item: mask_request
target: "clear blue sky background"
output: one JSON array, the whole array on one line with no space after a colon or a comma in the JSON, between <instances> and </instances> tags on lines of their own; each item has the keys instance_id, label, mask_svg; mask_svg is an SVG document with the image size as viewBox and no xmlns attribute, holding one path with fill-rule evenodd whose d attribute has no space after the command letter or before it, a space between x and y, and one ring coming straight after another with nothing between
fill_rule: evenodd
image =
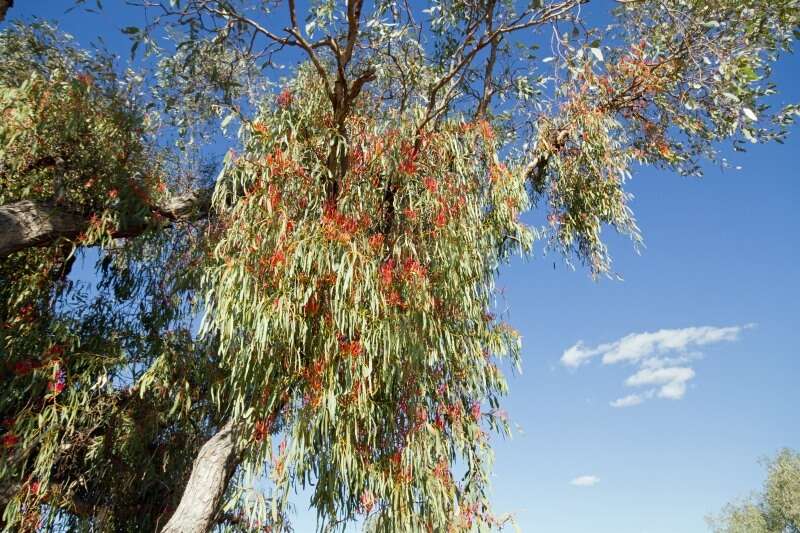
<instances>
[{"instance_id":1,"label":"clear blue sky background","mask_svg":"<svg viewBox=\"0 0 800 533\"><path fill-rule=\"evenodd\" d=\"M493 487L497 511L514 513L522 531L565 533L690 533L707 531L703 516L759 487L764 473L757 461L785 446L800 449L800 366L797 355L800 342L800 265L800 219L797 212L800 127L785 145L754 146L747 154L731 154L733 163L744 167L739 171L709 168L704 179L686 178L646 169L637 173L629 188L636 196L633 206L645 235L646 248L639 257L625 240L611 238L616 267L626 281L591 281L586 272L569 270L556 255L515 262L504 270L500 279L513 324L524 338L524 375L510 377L511 392L505 406L520 429L512 440L498 441ZM598 359L574 370L559 363L564 351L581 339L590 347L620 339L628 334L700 326L740 326L753 323L757 326L741 331L737 340L699 347L703 356L688 363L696 374L681 400L653 398L637 406L615 409L608 402L636 391L623 382L639 368L628 365L603 365ZM127 42L116 34L118 28L142 22L110 4L103 15L62 14L70 2L62 0L19 0L10 15L55 18L84 44L99 33L124 55ZM800 57L788 57L776 67L781 102L800 101ZM298 500L297 531L311 529L314 520ZM592 486L574 486L570 482L578 476L596 476L600 480Z\"/></svg>"}]
</instances>

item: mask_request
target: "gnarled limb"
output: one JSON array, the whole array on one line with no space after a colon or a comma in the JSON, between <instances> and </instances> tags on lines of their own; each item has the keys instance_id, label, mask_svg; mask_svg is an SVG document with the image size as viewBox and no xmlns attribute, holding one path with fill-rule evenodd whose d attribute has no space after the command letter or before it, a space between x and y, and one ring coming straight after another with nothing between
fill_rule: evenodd
<instances>
[{"instance_id":1,"label":"gnarled limb","mask_svg":"<svg viewBox=\"0 0 800 533\"><path fill-rule=\"evenodd\" d=\"M88 228L89 217L70 212L56 205L30 200L22 200L13 203L0 206L0 259L18 251L33 247L48 245L62 238L73 239ZM151 212L171 221L198 219L207 217L210 205L210 191L202 189L176 197L161 205L152 207ZM141 234L148 228L148 223L143 220L131 223L113 233L113 237L131 237Z\"/></svg>"}]
</instances>

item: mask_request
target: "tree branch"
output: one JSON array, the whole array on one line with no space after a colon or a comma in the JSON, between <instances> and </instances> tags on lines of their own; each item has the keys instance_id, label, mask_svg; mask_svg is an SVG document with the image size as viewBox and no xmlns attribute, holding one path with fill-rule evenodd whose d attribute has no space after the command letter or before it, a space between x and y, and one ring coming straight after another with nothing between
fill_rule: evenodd
<instances>
[{"instance_id":1,"label":"tree branch","mask_svg":"<svg viewBox=\"0 0 800 533\"><path fill-rule=\"evenodd\" d=\"M194 462L191 474L178 507L163 529L161 533L205 533L215 525L221 502L238 462L238 454L234 432L233 423L229 421L202 446Z\"/></svg>"},{"instance_id":2,"label":"tree branch","mask_svg":"<svg viewBox=\"0 0 800 533\"><path fill-rule=\"evenodd\" d=\"M67 211L56 205L30 200L22 200L13 203L0 206L0 259L6 257L15 252L34 247L49 245L60 239L74 239L87 229L90 217ZM211 193L210 189L200 189L171 199L161 205L151 207L151 213L172 222L205 218L209 214ZM134 237L146 231L151 225L145 220L139 220L117 229L111 236L122 238Z\"/></svg>"},{"instance_id":3,"label":"tree branch","mask_svg":"<svg viewBox=\"0 0 800 533\"><path fill-rule=\"evenodd\" d=\"M0 0L0 23L4 20L8 10L14 5L14 0Z\"/></svg>"}]
</instances>

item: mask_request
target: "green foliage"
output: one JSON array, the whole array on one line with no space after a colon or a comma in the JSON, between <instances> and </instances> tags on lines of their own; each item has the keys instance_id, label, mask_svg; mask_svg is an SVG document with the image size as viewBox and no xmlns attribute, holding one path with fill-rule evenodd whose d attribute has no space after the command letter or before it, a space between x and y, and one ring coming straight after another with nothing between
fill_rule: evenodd
<instances>
[{"instance_id":1,"label":"green foliage","mask_svg":"<svg viewBox=\"0 0 800 533\"><path fill-rule=\"evenodd\" d=\"M490 431L509 432L499 401L507 386L500 368L519 365L520 341L511 328L493 316L495 275L503 261L531 250L538 236L597 275L613 272L602 233L608 226L641 242L625 185L637 165L658 165L686 174L698 173L703 158L718 161L718 142L731 138L739 150L748 142L781 141L799 109L772 110L771 64L794 43L800 11L798 0L630 0L615 6L615 23L601 31L582 19L581 0L527 2L439 0L420 13L401 1L311 1L307 18L290 2L172 0L148 11L148 25L121 30L145 56L123 77L107 53L86 53L46 24L18 25L0 33L0 204L33 199L85 217L89 228L80 240L17 252L0 262L1 420L0 505L6 530L87 528L122 531L156 530L173 512L199 446L228 420L237 423L239 467L216 519L221 530L289 529L288 496L297 487L310 487L321 530L337 530L356 520L377 531L485 530L503 526L489 509ZM781 531L776 524L796 523L795 456L786 453L776 462L763 500L728 512L738 530ZM152 207L174 189L196 182L214 164L222 165L207 221L162 226ZM79 284L69 276L79 246L98 257L95 283ZM306 59L273 98L274 71L284 50L296 50ZM241 134L223 162L201 152L219 138L216 120L226 136L239 123ZM556 22L572 30L553 34L553 57L539 61L538 32ZM541 231L520 222L520 214L540 206L549 224ZM132 220L150 230L133 238L113 241ZM200 337L192 320L202 311L204 320Z\"/></svg>"},{"instance_id":2,"label":"green foliage","mask_svg":"<svg viewBox=\"0 0 800 533\"><path fill-rule=\"evenodd\" d=\"M19 26L0 35L0 52L3 58L3 67L0 71L0 107L4 116L0 126L0 202L9 203L23 198L49 201L81 214L101 216L109 207L117 219L132 216L154 198L160 178L155 164L155 154L148 150L143 142L146 126L142 112L126 97L108 62L96 61L72 48L59 53L54 47L55 35L50 27L41 25L30 28ZM41 48L47 51L43 60L37 53Z\"/></svg>"},{"instance_id":3,"label":"green foliage","mask_svg":"<svg viewBox=\"0 0 800 533\"><path fill-rule=\"evenodd\" d=\"M800 531L800 454L785 448L773 459L767 463L767 476L763 492L752 498L741 503L729 504L718 517L709 519L709 523L715 533L796 533Z\"/></svg>"},{"instance_id":4,"label":"green foliage","mask_svg":"<svg viewBox=\"0 0 800 533\"><path fill-rule=\"evenodd\" d=\"M76 242L58 242L48 248L24 250L0 261L0 419L2 438L0 449L0 524L5 530L62 529L93 528L122 531L153 529L171 513L196 450L205 439L209 403L201 397L209 384L214 361L188 333L193 310L188 301L197 272L185 268L201 251L189 234L168 231L117 244L108 236L134 218L138 223L150 217L149 205L161 197L156 152L145 143L146 125L138 107L128 100L109 63L73 48L49 26L18 27L0 33L0 189L0 205L23 199L41 201L89 219L89 228ZM109 247L98 255L97 283L90 287L69 279L69 273L77 257L74 246L100 244Z\"/></svg>"},{"instance_id":5,"label":"green foliage","mask_svg":"<svg viewBox=\"0 0 800 533\"><path fill-rule=\"evenodd\" d=\"M323 94L307 72L288 88L271 110L266 106L250 126L243 154L230 156L214 195L222 232L214 252L216 263L206 274L207 297L206 330L219 335L229 401L235 417L245 417L256 442L248 467L256 474L269 461L277 499L273 520L281 514L293 485L314 485L313 501L323 528L361 512L376 530L439 530L458 523L484 528L493 522L485 492L490 458L486 429L508 427L498 412L498 396L507 388L494 360L520 355L517 335L488 314L497 267L512 249L528 249L531 235L516 217L527 205L523 176L499 164L496 141L488 123L451 122L432 133L416 134L412 115L389 114L378 121L370 100L362 101L346 124L348 172L337 181L328 168L329 152L338 133ZM276 455L267 436L274 421L283 420L282 445ZM456 458L466 471L458 481L451 469Z\"/></svg>"}]
</instances>

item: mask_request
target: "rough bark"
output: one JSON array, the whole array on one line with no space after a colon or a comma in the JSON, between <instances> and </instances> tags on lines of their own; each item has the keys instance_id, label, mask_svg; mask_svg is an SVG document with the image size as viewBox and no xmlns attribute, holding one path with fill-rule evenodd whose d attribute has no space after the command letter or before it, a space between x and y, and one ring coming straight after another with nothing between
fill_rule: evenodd
<instances>
[{"instance_id":1,"label":"rough bark","mask_svg":"<svg viewBox=\"0 0 800 533\"><path fill-rule=\"evenodd\" d=\"M32 247L48 245L62 238L74 239L88 228L88 217L69 212L55 205L29 200L24 200L0 206L0 258L6 257L12 253ZM201 189L172 199L162 205L153 207L152 212L160 215L169 221L187 220L207 217L210 205L210 190ZM115 237L131 237L141 234L149 227L147 222L143 220L133 222L113 233Z\"/></svg>"},{"instance_id":2,"label":"rough bark","mask_svg":"<svg viewBox=\"0 0 800 533\"><path fill-rule=\"evenodd\" d=\"M14 4L14 0L0 0L0 23L4 20L7 12Z\"/></svg>"},{"instance_id":3,"label":"rough bark","mask_svg":"<svg viewBox=\"0 0 800 533\"><path fill-rule=\"evenodd\" d=\"M202 446L194 462L191 474L177 509L162 530L162 533L205 533L213 527L224 494L237 465L238 455L235 438L233 424L228 422Z\"/></svg>"}]
</instances>

